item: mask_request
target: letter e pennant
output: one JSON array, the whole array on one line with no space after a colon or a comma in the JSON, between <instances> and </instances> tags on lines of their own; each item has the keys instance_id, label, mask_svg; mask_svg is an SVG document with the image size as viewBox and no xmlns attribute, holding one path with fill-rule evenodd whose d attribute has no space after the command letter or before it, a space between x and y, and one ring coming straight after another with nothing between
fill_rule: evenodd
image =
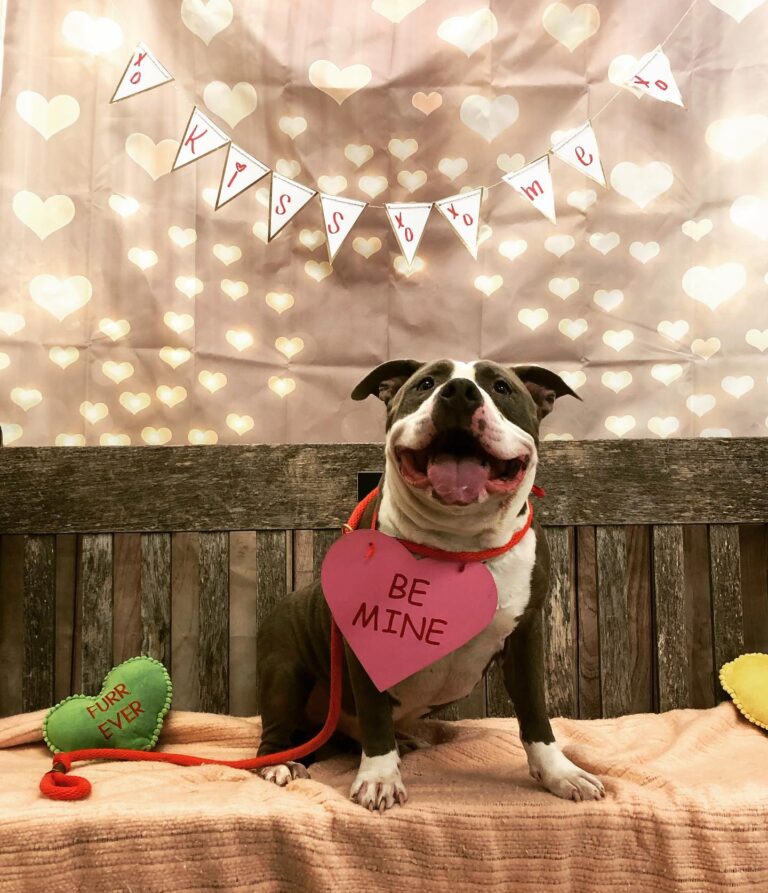
<instances>
[{"instance_id":1,"label":"letter e pennant","mask_svg":"<svg viewBox=\"0 0 768 893\"><path fill-rule=\"evenodd\" d=\"M556 222L553 187L549 163L549 156L545 155L517 171L505 175L502 179L515 189L519 194L526 198L543 214L554 223Z\"/></svg>"},{"instance_id":2,"label":"letter e pennant","mask_svg":"<svg viewBox=\"0 0 768 893\"><path fill-rule=\"evenodd\" d=\"M320 200L324 218L329 262L332 263L341 245L357 220L367 205L364 201L340 198L320 193Z\"/></svg>"},{"instance_id":3,"label":"letter e pennant","mask_svg":"<svg viewBox=\"0 0 768 893\"><path fill-rule=\"evenodd\" d=\"M412 264L425 229L426 223L432 208L431 203L391 203L385 205L386 212L402 253L409 267Z\"/></svg>"},{"instance_id":4,"label":"letter e pennant","mask_svg":"<svg viewBox=\"0 0 768 893\"><path fill-rule=\"evenodd\" d=\"M553 145L552 150L553 154L600 184L605 187L606 183L600 159L596 137L591 125L587 123L581 127L563 134Z\"/></svg>"},{"instance_id":5,"label":"letter e pennant","mask_svg":"<svg viewBox=\"0 0 768 893\"><path fill-rule=\"evenodd\" d=\"M479 216L482 193L482 188L465 193L459 194L435 202L436 209L447 219L474 259L477 259L479 224Z\"/></svg>"},{"instance_id":6,"label":"letter e pennant","mask_svg":"<svg viewBox=\"0 0 768 893\"><path fill-rule=\"evenodd\" d=\"M681 95L672 72L669 60L659 46L639 60L637 71L627 79L627 85L642 93L647 94L658 100L675 104L684 107Z\"/></svg>"},{"instance_id":7,"label":"letter e pennant","mask_svg":"<svg viewBox=\"0 0 768 893\"><path fill-rule=\"evenodd\" d=\"M145 44L140 42L136 47L131 58L109 103L116 102L174 80L170 74L151 52Z\"/></svg>"},{"instance_id":8,"label":"letter e pennant","mask_svg":"<svg viewBox=\"0 0 768 893\"><path fill-rule=\"evenodd\" d=\"M273 172L270 185L270 208L268 234L268 241L272 240L293 217L305 206L316 193L316 191L299 183Z\"/></svg>"},{"instance_id":9,"label":"letter e pennant","mask_svg":"<svg viewBox=\"0 0 768 893\"><path fill-rule=\"evenodd\" d=\"M195 106L189 120L172 169L175 170L189 164L229 143L229 137L222 131L205 115Z\"/></svg>"},{"instance_id":10,"label":"letter e pennant","mask_svg":"<svg viewBox=\"0 0 768 893\"><path fill-rule=\"evenodd\" d=\"M267 175L271 171L268 167L247 153L234 143L230 143L215 206L215 210L227 203Z\"/></svg>"}]
</instances>

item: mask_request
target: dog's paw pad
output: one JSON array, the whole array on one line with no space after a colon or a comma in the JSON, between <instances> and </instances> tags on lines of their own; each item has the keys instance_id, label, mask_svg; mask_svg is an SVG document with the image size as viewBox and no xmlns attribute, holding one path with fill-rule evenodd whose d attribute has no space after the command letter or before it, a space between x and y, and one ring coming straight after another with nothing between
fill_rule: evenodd
<instances>
[{"instance_id":1,"label":"dog's paw pad","mask_svg":"<svg viewBox=\"0 0 768 893\"><path fill-rule=\"evenodd\" d=\"M363 757L357 776L350 789L350 799L369 810L383 812L397 804L404 805L408 798L400 773L397 751L378 757Z\"/></svg>"},{"instance_id":2,"label":"dog's paw pad","mask_svg":"<svg viewBox=\"0 0 768 893\"><path fill-rule=\"evenodd\" d=\"M297 778L310 778L308 771L300 762L288 761L287 762L261 768L257 773L265 780L270 781L280 786L285 786L290 781Z\"/></svg>"},{"instance_id":3,"label":"dog's paw pad","mask_svg":"<svg viewBox=\"0 0 768 893\"><path fill-rule=\"evenodd\" d=\"M599 800L605 797L605 788L600 779L572 764L560 772L542 774L541 782L552 793L562 798L580 802L588 800Z\"/></svg>"}]
</instances>

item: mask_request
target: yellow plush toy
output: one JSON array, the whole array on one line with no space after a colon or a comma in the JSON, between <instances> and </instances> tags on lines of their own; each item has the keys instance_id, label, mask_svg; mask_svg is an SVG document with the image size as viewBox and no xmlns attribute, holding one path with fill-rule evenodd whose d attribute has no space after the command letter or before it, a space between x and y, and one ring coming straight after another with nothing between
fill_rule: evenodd
<instances>
[{"instance_id":1,"label":"yellow plush toy","mask_svg":"<svg viewBox=\"0 0 768 893\"><path fill-rule=\"evenodd\" d=\"M745 718L764 730L768 730L768 653L747 653L722 666L719 676L723 688L732 698L735 705Z\"/></svg>"}]
</instances>

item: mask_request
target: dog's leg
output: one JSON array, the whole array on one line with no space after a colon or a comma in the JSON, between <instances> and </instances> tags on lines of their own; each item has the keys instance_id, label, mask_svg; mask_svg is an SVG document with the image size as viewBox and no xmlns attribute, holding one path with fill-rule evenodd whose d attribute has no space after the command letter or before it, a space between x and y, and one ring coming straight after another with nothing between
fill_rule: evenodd
<instances>
[{"instance_id":1,"label":"dog's leg","mask_svg":"<svg viewBox=\"0 0 768 893\"><path fill-rule=\"evenodd\" d=\"M599 799L605 796L604 786L598 778L579 768L562 753L555 741L547 714L544 683L543 638L541 613L537 610L522 622L506 640L503 655L503 668L506 687L513 702L519 725L521 739L527 754L530 774L552 793L562 798L578 801Z\"/></svg>"},{"instance_id":2,"label":"dog's leg","mask_svg":"<svg viewBox=\"0 0 768 893\"><path fill-rule=\"evenodd\" d=\"M262 735L257 756L267 755L289 749L296 744L295 734L301 723L305 705L313 684L311 677L299 666L283 654L270 654L259 661L258 670L262 725ZM263 778L282 786L295 778L308 778L309 774L305 766L296 761L288 761L262 768L257 772Z\"/></svg>"},{"instance_id":3,"label":"dog's leg","mask_svg":"<svg viewBox=\"0 0 768 893\"><path fill-rule=\"evenodd\" d=\"M395 802L403 805L408 798L400 773L400 763L395 736L391 702L386 692L379 692L353 652L345 641L345 653L359 726L363 751L359 770L350 790L350 799L371 810L383 811L393 806Z\"/></svg>"}]
</instances>

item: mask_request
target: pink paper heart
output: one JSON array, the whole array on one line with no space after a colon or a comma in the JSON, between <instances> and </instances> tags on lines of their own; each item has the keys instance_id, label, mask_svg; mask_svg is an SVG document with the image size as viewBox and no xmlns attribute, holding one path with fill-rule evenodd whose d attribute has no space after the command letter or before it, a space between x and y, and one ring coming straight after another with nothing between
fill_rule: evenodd
<instances>
[{"instance_id":1,"label":"pink paper heart","mask_svg":"<svg viewBox=\"0 0 768 893\"><path fill-rule=\"evenodd\" d=\"M322 588L335 622L379 691L383 691L460 647L484 629L493 619L497 606L497 589L492 575L484 564L415 557L394 538L375 530L357 530L343 536L329 549L321 569Z\"/></svg>"}]
</instances>

